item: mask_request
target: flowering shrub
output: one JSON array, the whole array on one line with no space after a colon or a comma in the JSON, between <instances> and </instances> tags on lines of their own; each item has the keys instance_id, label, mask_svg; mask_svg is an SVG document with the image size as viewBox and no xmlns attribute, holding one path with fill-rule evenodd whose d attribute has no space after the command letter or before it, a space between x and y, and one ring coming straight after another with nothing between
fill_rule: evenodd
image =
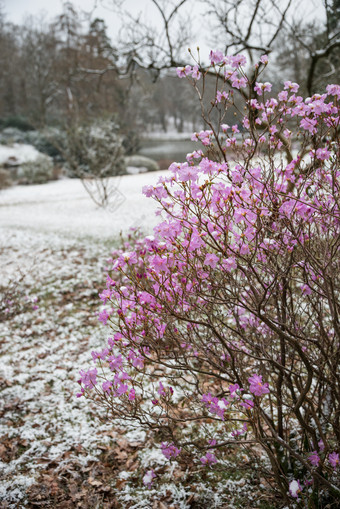
<instances>
[{"instance_id":1,"label":"flowering shrub","mask_svg":"<svg viewBox=\"0 0 340 509\"><path fill-rule=\"evenodd\" d=\"M189 80L198 92L208 129L192 136L204 147L187 156L187 162L171 164L168 176L160 178L158 185L145 187L144 193L159 203L160 220L154 235L136 241L134 246L116 254L101 297L106 306L99 318L114 329L106 349L92 354L96 367L81 372L81 393L109 408L112 418L123 418L157 431L162 440L161 449L169 460L187 458L209 468L223 459L228 447L247 449L256 467L259 449L268 459L266 475L275 477L276 488L287 503L305 503L310 507L322 507L337 500L340 495L339 460L340 426L340 352L339 293L340 289L339 116L340 86L330 85L325 93L305 99L298 95L298 84L287 82L277 96L269 95L272 85L258 81L268 59L264 55L255 67L253 81L249 80L242 66L246 64L244 56L228 57L219 52L211 52L211 67L216 73L216 94L208 111L204 109L203 97L206 72L199 64L178 70L178 75ZM222 123L226 110L235 107L237 124L231 126ZM242 112L235 103L235 89L245 103ZM149 470L143 484L151 485L154 474Z\"/></svg>"}]
</instances>

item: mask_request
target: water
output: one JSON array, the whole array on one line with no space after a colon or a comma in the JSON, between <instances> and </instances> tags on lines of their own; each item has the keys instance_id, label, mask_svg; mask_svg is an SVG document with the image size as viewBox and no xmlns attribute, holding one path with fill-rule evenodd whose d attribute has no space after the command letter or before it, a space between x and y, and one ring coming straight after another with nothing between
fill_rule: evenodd
<instances>
[{"instance_id":1,"label":"water","mask_svg":"<svg viewBox=\"0 0 340 509\"><path fill-rule=\"evenodd\" d=\"M185 162L187 154L201 148L199 144L190 140L142 140L142 146L139 152L140 154L148 157L162 163L162 162L167 163L167 167L172 162Z\"/></svg>"}]
</instances>

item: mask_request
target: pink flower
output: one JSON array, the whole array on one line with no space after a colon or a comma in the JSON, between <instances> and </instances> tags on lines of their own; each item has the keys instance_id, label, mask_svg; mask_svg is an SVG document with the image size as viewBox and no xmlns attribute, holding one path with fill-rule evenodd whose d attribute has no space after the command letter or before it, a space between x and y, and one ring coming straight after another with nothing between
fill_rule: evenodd
<instances>
[{"instance_id":1,"label":"pink flower","mask_svg":"<svg viewBox=\"0 0 340 509\"><path fill-rule=\"evenodd\" d=\"M104 383L103 381L102 388L104 392L108 392L109 393L111 389L112 385L112 382L110 381L105 381Z\"/></svg>"},{"instance_id":2,"label":"pink flower","mask_svg":"<svg viewBox=\"0 0 340 509\"><path fill-rule=\"evenodd\" d=\"M159 395L164 396L166 395L166 392L164 387L162 383L163 382L159 382L159 387L157 391Z\"/></svg>"},{"instance_id":3,"label":"pink flower","mask_svg":"<svg viewBox=\"0 0 340 509\"><path fill-rule=\"evenodd\" d=\"M237 268L237 264L236 263L235 258L231 257L230 258L224 259L222 260L222 264L225 269L229 272L231 272L232 269L236 269Z\"/></svg>"},{"instance_id":4,"label":"pink flower","mask_svg":"<svg viewBox=\"0 0 340 509\"><path fill-rule=\"evenodd\" d=\"M339 455L339 454L335 452L331 452L333 453L329 454L328 459L329 462L334 469L336 469L337 465L338 465L340 460Z\"/></svg>"},{"instance_id":5,"label":"pink flower","mask_svg":"<svg viewBox=\"0 0 340 509\"><path fill-rule=\"evenodd\" d=\"M164 456L168 459L175 458L180 454L181 450L182 449L177 448L173 443L163 442L161 445L161 451Z\"/></svg>"},{"instance_id":6,"label":"pink flower","mask_svg":"<svg viewBox=\"0 0 340 509\"><path fill-rule=\"evenodd\" d=\"M316 127L317 121L316 119L304 118L303 118L300 123L300 126L307 130L312 134L315 134L317 131Z\"/></svg>"},{"instance_id":7,"label":"pink flower","mask_svg":"<svg viewBox=\"0 0 340 509\"><path fill-rule=\"evenodd\" d=\"M200 458L201 463L205 465L211 465L218 462L214 454L209 452L207 452L206 455Z\"/></svg>"},{"instance_id":8,"label":"pink flower","mask_svg":"<svg viewBox=\"0 0 340 509\"><path fill-rule=\"evenodd\" d=\"M314 466L318 466L318 465L320 461L320 457L318 455L316 451L313 451L308 457L309 462Z\"/></svg>"},{"instance_id":9,"label":"pink flower","mask_svg":"<svg viewBox=\"0 0 340 509\"><path fill-rule=\"evenodd\" d=\"M223 61L224 59L224 53L218 50L216 51L211 51L209 57L210 60L212 65L217 64Z\"/></svg>"},{"instance_id":10,"label":"pink flower","mask_svg":"<svg viewBox=\"0 0 340 509\"><path fill-rule=\"evenodd\" d=\"M285 83L284 81L284 89L294 93L298 92L299 88L299 85L296 83L290 81L286 81Z\"/></svg>"},{"instance_id":11,"label":"pink flower","mask_svg":"<svg viewBox=\"0 0 340 509\"><path fill-rule=\"evenodd\" d=\"M288 92L286 91L281 91L278 95L278 99L281 101L287 101L288 97Z\"/></svg>"},{"instance_id":12,"label":"pink flower","mask_svg":"<svg viewBox=\"0 0 340 509\"><path fill-rule=\"evenodd\" d=\"M330 152L326 149L328 148L320 148L316 150L316 157L320 160L325 160L329 159L330 155Z\"/></svg>"},{"instance_id":13,"label":"pink flower","mask_svg":"<svg viewBox=\"0 0 340 509\"><path fill-rule=\"evenodd\" d=\"M222 92L218 90L216 94L216 103L220 103L222 99L228 100L228 96L229 97L227 92L225 91Z\"/></svg>"},{"instance_id":14,"label":"pink flower","mask_svg":"<svg viewBox=\"0 0 340 509\"><path fill-rule=\"evenodd\" d=\"M265 53L265 55L262 55L260 58L260 62L265 65L268 64L268 57Z\"/></svg>"},{"instance_id":15,"label":"pink flower","mask_svg":"<svg viewBox=\"0 0 340 509\"><path fill-rule=\"evenodd\" d=\"M304 295L310 295L312 292L311 288L306 284L304 284L303 286L302 284L301 290Z\"/></svg>"},{"instance_id":16,"label":"pink flower","mask_svg":"<svg viewBox=\"0 0 340 509\"><path fill-rule=\"evenodd\" d=\"M324 442L321 440L318 442L319 449L322 453L323 452L325 448Z\"/></svg>"},{"instance_id":17,"label":"pink flower","mask_svg":"<svg viewBox=\"0 0 340 509\"><path fill-rule=\"evenodd\" d=\"M190 181L196 181L198 178L198 173L197 168L193 166L189 166L188 163L183 163L179 169L178 170L178 175L179 179L183 182Z\"/></svg>"},{"instance_id":18,"label":"pink flower","mask_svg":"<svg viewBox=\"0 0 340 509\"><path fill-rule=\"evenodd\" d=\"M143 186L142 191L143 194L147 197L151 197L153 195L154 191L154 186L150 185L145 185L147 186Z\"/></svg>"},{"instance_id":19,"label":"pink flower","mask_svg":"<svg viewBox=\"0 0 340 509\"><path fill-rule=\"evenodd\" d=\"M98 320L104 324L102 325L106 325L110 315L108 313L106 309L103 310L103 311L99 313Z\"/></svg>"},{"instance_id":20,"label":"pink flower","mask_svg":"<svg viewBox=\"0 0 340 509\"><path fill-rule=\"evenodd\" d=\"M215 268L219 260L219 257L212 253L208 253L204 261L204 265L210 266L211 268Z\"/></svg>"},{"instance_id":21,"label":"pink flower","mask_svg":"<svg viewBox=\"0 0 340 509\"><path fill-rule=\"evenodd\" d=\"M266 91L270 92L272 88L272 84L268 82L262 83L256 82L254 89L259 95L261 95Z\"/></svg>"},{"instance_id":22,"label":"pink flower","mask_svg":"<svg viewBox=\"0 0 340 509\"><path fill-rule=\"evenodd\" d=\"M148 471L147 471L143 478L143 482L145 486L147 486L150 490L153 482L153 480L156 476L156 473L155 475L154 470L150 470Z\"/></svg>"},{"instance_id":23,"label":"pink flower","mask_svg":"<svg viewBox=\"0 0 340 509\"><path fill-rule=\"evenodd\" d=\"M93 369L89 369L86 373L84 370L80 370L80 374L81 378L80 379L80 383L83 383L85 387L91 389L95 386L97 382L96 377L97 379L97 370L98 369L94 368Z\"/></svg>"},{"instance_id":24,"label":"pink flower","mask_svg":"<svg viewBox=\"0 0 340 509\"><path fill-rule=\"evenodd\" d=\"M340 85L331 84L326 87L326 89L328 94L330 95L337 96L340 100Z\"/></svg>"},{"instance_id":25,"label":"pink flower","mask_svg":"<svg viewBox=\"0 0 340 509\"><path fill-rule=\"evenodd\" d=\"M192 70L192 77L197 80L199 80L201 76L201 73L199 71L199 66L197 65L195 65Z\"/></svg>"},{"instance_id":26,"label":"pink flower","mask_svg":"<svg viewBox=\"0 0 340 509\"><path fill-rule=\"evenodd\" d=\"M232 87L238 89L243 88L247 86L247 80L243 77L239 78L234 78L232 81Z\"/></svg>"},{"instance_id":27,"label":"pink flower","mask_svg":"<svg viewBox=\"0 0 340 509\"><path fill-rule=\"evenodd\" d=\"M255 374L248 378L248 381L250 385L249 389L253 394L257 396L261 396L270 392L269 389L269 384L267 383L263 384L262 381L262 376L260 375Z\"/></svg>"},{"instance_id":28,"label":"pink flower","mask_svg":"<svg viewBox=\"0 0 340 509\"><path fill-rule=\"evenodd\" d=\"M236 68L240 66L244 66L247 62L247 60L245 56L243 55L238 55L234 56L230 56L229 58L229 61L232 67Z\"/></svg>"},{"instance_id":29,"label":"pink flower","mask_svg":"<svg viewBox=\"0 0 340 509\"><path fill-rule=\"evenodd\" d=\"M188 65L184 67L178 67L176 70L176 72L179 78L182 78L188 76L192 71L192 69L190 65Z\"/></svg>"},{"instance_id":30,"label":"pink flower","mask_svg":"<svg viewBox=\"0 0 340 509\"><path fill-rule=\"evenodd\" d=\"M241 391L240 386L238 384L234 384L229 386L230 396L232 398L236 396L237 396L237 391Z\"/></svg>"}]
</instances>

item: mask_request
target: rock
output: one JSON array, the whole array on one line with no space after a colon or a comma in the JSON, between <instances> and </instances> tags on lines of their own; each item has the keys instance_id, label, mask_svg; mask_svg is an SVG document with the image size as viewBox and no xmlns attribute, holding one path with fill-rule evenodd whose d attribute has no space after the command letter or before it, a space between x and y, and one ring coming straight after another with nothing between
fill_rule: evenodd
<instances>
[{"instance_id":1,"label":"rock","mask_svg":"<svg viewBox=\"0 0 340 509\"><path fill-rule=\"evenodd\" d=\"M140 155L131 155L133 156L129 156L125 157L126 166L129 167L142 168L146 168L147 171L159 171L159 167L158 163L154 160L144 156Z\"/></svg>"}]
</instances>

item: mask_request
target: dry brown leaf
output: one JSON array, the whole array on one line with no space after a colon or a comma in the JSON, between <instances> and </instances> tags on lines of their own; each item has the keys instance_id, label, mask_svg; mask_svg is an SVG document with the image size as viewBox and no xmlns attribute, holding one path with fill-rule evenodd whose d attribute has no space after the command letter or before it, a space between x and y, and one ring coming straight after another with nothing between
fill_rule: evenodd
<instances>
[{"instance_id":1,"label":"dry brown leaf","mask_svg":"<svg viewBox=\"0 0 340 509\"><path fill-rule=\"evenodd\" d=\"M87 482L92 486L98 487L103 485L103 483L101 481L97 480L95 480L91 477L89 477Z\"/></svg>"}]
</instances>

